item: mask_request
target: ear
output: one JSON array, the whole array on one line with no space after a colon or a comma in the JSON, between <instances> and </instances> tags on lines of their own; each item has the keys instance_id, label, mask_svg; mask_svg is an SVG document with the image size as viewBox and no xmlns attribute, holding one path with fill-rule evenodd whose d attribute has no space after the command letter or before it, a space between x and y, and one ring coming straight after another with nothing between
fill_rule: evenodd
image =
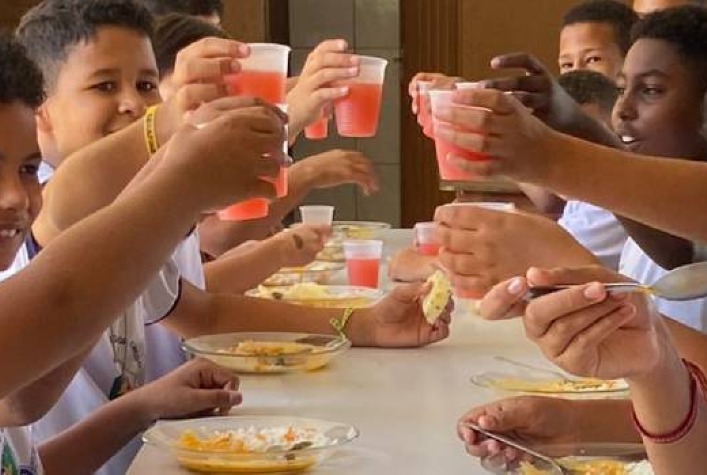
<instances>
[{"instance_id":1,"label":"ear","mask_svg":"<svg viewBox=\"0 0 707 475\"><path fill-rule=\"evenodd\" d=\"M40 105L36 112L36 119L38 131L47 134L51 134L53 129L52 122L50 117L50 113L47 101L46 101Z\"/></svg>"}]
</instances>

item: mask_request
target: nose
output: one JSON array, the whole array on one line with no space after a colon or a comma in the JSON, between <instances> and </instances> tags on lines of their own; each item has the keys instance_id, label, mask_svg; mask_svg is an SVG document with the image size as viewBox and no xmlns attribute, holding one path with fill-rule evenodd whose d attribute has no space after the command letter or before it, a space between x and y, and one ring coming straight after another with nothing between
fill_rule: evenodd
<instances>
[{"instance_id":1,"label":"nose","mask_svg":"<svg viewBox=\"0 0 707 475\"><path fill-rule=\"evenodd\" d=\"M614 108L614 114L615 118L625 122L635 120L637 117L637 111L633 100L632 99L630 94L625 93L618 98L616 102Z\"/></svg>"},{"instance_id":2,"label":"nose","mask_svg":"<svg viewBox=\"0 0 707 475\"><path fill-rule=\"evenodd\" d=\"M121 95L119 105L119 114L127 114L131 116L136 120L144 115L147 105L145 100L139 92L134 88L124 88L124 91Z\"/></svg>"},{"instance_id":3,"label":"nose","mask_svg":"<svg viewBox=\"0 0 707 475\"><path fill-rule=\"evenodd\" d=\"M10 210L19 212L28 210L30 205L30 197L22 182L21 178L15 173L11 173L0 171L0 210Z\"/></svg>"}]
</instances>

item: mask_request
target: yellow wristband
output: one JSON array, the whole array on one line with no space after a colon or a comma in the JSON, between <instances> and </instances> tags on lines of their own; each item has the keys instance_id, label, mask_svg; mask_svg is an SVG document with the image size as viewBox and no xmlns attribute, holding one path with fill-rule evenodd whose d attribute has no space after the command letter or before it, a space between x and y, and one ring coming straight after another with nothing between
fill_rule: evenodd
<instances>
[{"instance_id":1,"label":"yellow wristband","mask_svg":"<svg viewBox=\"0 0 707 475\"><path fill-rule=\"evenodd\" d=\"M147 149L150 156L154 155L158 151L159 147L156 129L156 117L157 105L148 108L144 117L144 138Z\"/></svg>"},{"instance_id":2,"label":"yellow wristband","mask_svg":"<svg viewBox=\"0 0 707 475\"><path fill-rule=\"evenodd\" d=\"M336 330L340 338L344 340L348 340L344 330L350 318L354 312L354 308L349 307L344 310L343 315L338 319L333 317L330 321L331 326Z\"/></svg>"}]
</instances>

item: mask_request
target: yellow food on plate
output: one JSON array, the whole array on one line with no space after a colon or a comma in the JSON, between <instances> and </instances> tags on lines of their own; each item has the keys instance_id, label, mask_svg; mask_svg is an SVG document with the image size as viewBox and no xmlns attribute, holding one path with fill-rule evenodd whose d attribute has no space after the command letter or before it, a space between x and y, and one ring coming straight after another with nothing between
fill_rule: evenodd
<instances>
[{"instance_id":1,"label":"yellow food on plate","mask_svg":"<svg viewBox=\"0 0 707 475\"><path fill-rule=\"evenodd\" d=\"M559 463L565 468L573 470L573 475L628 475L628 471L624 463L610 460L598 460L594 461L560 461ZM526 462L521 462L520 471L520 475L553 475L548 471L538 469Z\"/></svg>"},{"instance_id":2,"label":"yellow food on plate","mask_svg":"<svg viewBox=\"0 0 707 475\"><path fill-rule=\"evenodd\" d=\"M316 350L316 346L295 342L284 342L250 341L243 341L234 347L222 350L221 353L226 353L243 356L284 356L312 352Z\"/></svg>"},{"instance_id":3,"label":"yellow food on plate","mask_svg":"<svg viewBox=\"0 0 707 475\"><path fill-rule=\"evenodd\" d=\"M318 308L361 308L368 307L378 299L370 292L366 295L355 288L348 290L345 286L339 287L332 287L324 286L314 283L301 283L288 287L273 287L259 286L256 291L249 291L246 295L276 300L281 300L300 305Z\"/></svg>"},{"instance_id":4,"label":"yellow food on plate","mask_svg":"<svg viewBox=\"0 0 707 475\"><path fill-rule=\"evenodd\" d=\"M447 305L452 294L452 287L450 282L442 271L437 270L433 275L428 278L427 283L431 283L432 287L430 291L423 300L422 305L423 312L428 322L433 323L437 320Z\"/></svg>"},{"instance_id":5,"label":"yellow food on plate","mask_svg":"<svg viewBox=\"0 0 707 475\"><path fill-rule=\"evenodd\" d=\"M508 391L514 391L548 393L565 393L600 392L615 391L625 389L626 385L622 380L605 380L590 378L580 378L571 380L565 379L560 379L536 381L528 380L517 378L500 378L493 381L491 384L495 388Z\"/></svg>"},{"instance_id":6,"label":"yellow food on plate","mask_svg":"<svg viewBox=\"0 0 707 475\"><path fill-rule=\"evenodd\" d=\"M234 461L216 458L198 459L186 456L178 456L177 459L182 466L192 471L204 473L276 473L302 471L312 466L316 461L315 457L303 457L292 460L285 460L241 461Z\"/></svg>"}]
</instances>

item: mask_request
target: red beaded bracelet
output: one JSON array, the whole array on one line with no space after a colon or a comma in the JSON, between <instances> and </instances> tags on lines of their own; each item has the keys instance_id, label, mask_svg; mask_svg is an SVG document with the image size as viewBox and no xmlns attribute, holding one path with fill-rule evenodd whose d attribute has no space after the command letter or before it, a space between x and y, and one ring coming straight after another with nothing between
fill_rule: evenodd
<instances>
[{"instance_id":1,"label":"red beaded bracelet","mask_svg":"<svg viewBox=\"0 0 707 475\"><path fill-rule=\"evenodd\" d=\"M688 361L683 359L683 362L688 370L690 377L690 406L688 414L681 424L673 431L663 434L656 434L648 432L640 423L636 414L635 409L632 408L632 416L635 427L644 439L656 444L670 444L678 442L682 439L692 430L698 415L698 393L704 397L707 393L707 379L702 371L699 367Z\"/></svg>"}]
</instances>

